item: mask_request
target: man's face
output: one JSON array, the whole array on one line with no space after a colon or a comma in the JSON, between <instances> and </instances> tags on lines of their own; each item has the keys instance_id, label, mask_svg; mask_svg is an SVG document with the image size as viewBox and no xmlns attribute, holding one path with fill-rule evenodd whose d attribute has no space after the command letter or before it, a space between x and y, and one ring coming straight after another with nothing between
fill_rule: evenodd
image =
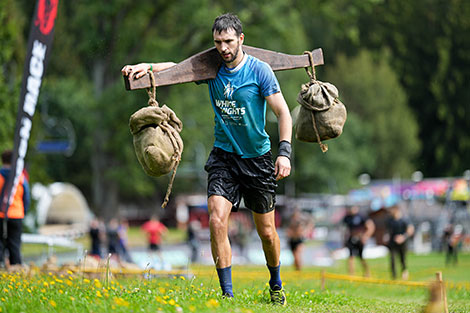
<instances>
[{"instance_id":1,"label":"man's face","mask_svg":"<svg viewBox=\"0 0 470 313\"><path fill-rule=\"evenodd\" d=\"M244 35L243 33L237 36L234 29L227 29L229 30L220 32L214 31L213 35L214 41L215 46L222 58L225 63L230 66L230 64L237 60L238 57L241 56L242 51L241 50L241 46L243 43Z\"/></svg>"}]
</instances>

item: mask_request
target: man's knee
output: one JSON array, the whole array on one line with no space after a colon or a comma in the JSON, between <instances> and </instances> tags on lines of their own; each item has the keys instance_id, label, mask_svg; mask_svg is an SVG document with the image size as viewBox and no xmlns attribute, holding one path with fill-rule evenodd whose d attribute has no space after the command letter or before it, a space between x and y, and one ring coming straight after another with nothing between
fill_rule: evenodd
<instances>
[{"instance_id":1,"label":"man's knee","mask_svg":"<svg viewBox=\"0 0 470 313\"><path fill-rule=\"evenodd\" d=\"M211 214L209 220L210 227L212 231L218 231L225 230L227 227L227 223L224 218L216 214Z\"/></svg>"},{"instance_id":2,"label":"man's knee","mask_svg":"<svg viewBox=\"0 0 470 313\"><path fill-rule=\"evenodd\" d=\"M275 228L273 227L264 227L259 230L259 236L262 241L265 242L269 243L270 242L274 242L278 236Z\"/></svg>"}]
</instances>

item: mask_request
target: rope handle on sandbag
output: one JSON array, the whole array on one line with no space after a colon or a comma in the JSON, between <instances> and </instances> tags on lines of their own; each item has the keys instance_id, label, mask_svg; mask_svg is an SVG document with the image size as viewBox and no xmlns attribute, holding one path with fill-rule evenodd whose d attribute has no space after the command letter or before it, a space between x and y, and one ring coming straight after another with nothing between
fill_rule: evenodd
<instances>
[{"instance_id":1,"label":"rope handle on sandbag","mask_svg":"<svg viewBox=\"0 0 470 313\"><path fill-rule=\"evenodd\" d=\"M309 51L304 51L304 54L307 54L309 58L309 60L310 66L306 67L305 68L305 69L307 73L310 78L311 82L316 81L316 75L314 63L313 56L311 52ZM309 68L313 69L310 72Z\"/></svg>"},{"instance_id":2,"label":"rope handle on sandbag","mask_svg":"<svg viewBox=\"0 0 470 313\"><path fill-rule=\"evenodd\" d=\"M153 71L149 70L148 72L150 76L150 79L151 87L146 89L149 97L148 104L150 106L157 106L158 108L159 104L158 101L156 99L156 86L155 79Z\"/></svg>"},{"instance_id":3,"label":"rope handle on sandbag","mask_svg":"<svg viewBox=\"0 0 470 313\"><path fill-rule=\"evenodd\" d=\"M177 169L181 160L181 156L182 152L179 148L174 134L175 130L171 127L169 127L167 122L163 122L158 126L164 131L169 134L169 137L175 151L174 155L172 157L175 162L175 164L167 189L164 200L161 206L162 208L166 207L169 201L169 197L171 193L173 184L176 174ZM155 79L153 71L149 70L151 88L148 88L147 91L149 97L148 104L150 106L159 106L158 102L156 99L156 86Z\"/></svg>"},{"instance_id":4,"label":"rope handle on sandbag","mask_svg":"<svg viewBox=\"0 0 470 313\"><path fill-rule=\"evenodd\" d=\"M309 67L305 67L305 69L307 73L310 78L310 82L312 83L316 81L316 75L312 52L308 51L306 51L303 53L308 55L309 59L310 66ZM327 145L322 143L319 134L316 123L315 116L313 110L309 110L311 111L312 121L313 126L316 138L319 145L323 153L324 153L328 150L328 146ZM309 68L313 69L310 72Z\"/></svg>"}]
</instances>

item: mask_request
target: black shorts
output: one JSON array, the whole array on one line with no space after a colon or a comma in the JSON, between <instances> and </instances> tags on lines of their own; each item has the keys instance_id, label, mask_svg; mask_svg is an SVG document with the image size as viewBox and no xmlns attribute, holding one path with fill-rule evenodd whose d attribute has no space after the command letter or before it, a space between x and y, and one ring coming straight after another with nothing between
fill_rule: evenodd
<instances>
[{"instance_id":1,"label":"black shorts","mask_svg":"<svg viewBox=\"0 0 470 313\"><path fill-rule=\"evenodd\" d=\"M152 251L156 251L160 250L160 248L159 244L151 243L149 245L149 250Z\"/></svg>"},{"instance_id":2,"label":"black shorts","mask_svg":"<svg viewBox=\"0 0 470 313\"><path fill-rule=\"evenodd\" d=\"M241 158L238 154L227 152L219 148L213 148L205 165L205 169L208 173L208 184L207 193L208 197L215 195L222 196L232 203L232 211L237 211L242 197L243 197L246 207L256 213L268 213L274 209L275 201L275 190L277 185L274 173L274 165L270 151L261 156L253 158Z\"/></svg>"},{"instance_id":3,"label":"black shorts","mask_svg":"<svg viewBox=\"0 0 470 313\"><path fill-rule=\"evenodd\" d=\"M301 245L304 241L304 239L302 238L293 238L289 239L289 244L291 251L295 251L299 245Z\"/></svg>"},{"instance_id":4,"label":"black shorts","mask_svg":"<svg viewBox=\"0 0 470 313\"><path fill-rule=\"evenodd\" d=\"M349 249L350 253L350 257L355 256L357 256L362 259L363 257L363 252L364 246L361 241L360 238L356 237L351 237L347 240L346 245L346 247Z\"/></svg>"}]
</instances>

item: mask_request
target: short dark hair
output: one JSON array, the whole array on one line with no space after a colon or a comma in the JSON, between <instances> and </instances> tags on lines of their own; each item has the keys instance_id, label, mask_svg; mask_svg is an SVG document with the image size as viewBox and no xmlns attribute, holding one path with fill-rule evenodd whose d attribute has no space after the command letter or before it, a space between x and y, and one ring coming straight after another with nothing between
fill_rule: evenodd
<instances>
[{"instance_id":1,"label":"short dark hair","mask_svg":"<svg viewBox=\"0 0 470 313\"><path fill-rule=\"evenodd\" d=\"M228 31L226 30L232 29L235 31L237 36L241 35L243 31L242 26L242 24L239 18L235 15L231 13L227 13L217 17L214 22L212 29L212 34L216 30L219 34L223 31Z\"/></svg>"},{"instance_id":2,"label":"short dark hair","mask_svg":"<svg viewBox=\"0 0 470 313\"><path fill-rule=\"evenodd\" d=\"M12 150L6 150L2 153L1 157L2 161L3 164L7 164L10 165L12 161L12 154L13 156Z\"/></svg>"}]
</instances>

